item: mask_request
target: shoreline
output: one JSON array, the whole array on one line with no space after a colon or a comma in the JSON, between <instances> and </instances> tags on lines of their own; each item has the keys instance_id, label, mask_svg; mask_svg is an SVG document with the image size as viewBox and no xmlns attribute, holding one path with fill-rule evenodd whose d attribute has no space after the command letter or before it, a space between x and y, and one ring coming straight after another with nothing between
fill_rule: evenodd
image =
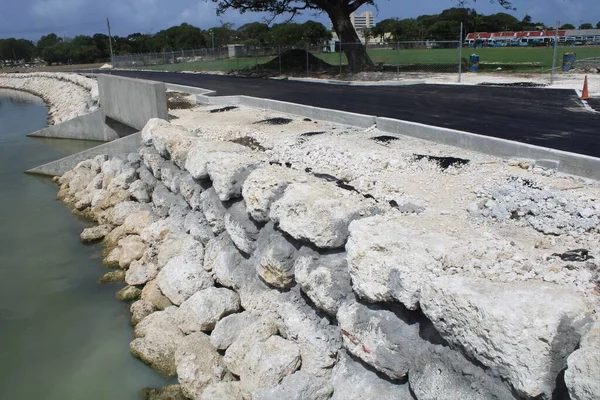
<instances>
[{"instance_id":1,"label":"shoreline","mask_svg":"<svg viewBox=\"0 0 600 400\"><path fill-rule=\"evenodd\" d=\"M96 109L98 101L98 92L97 85L94 80L74 74L62 73L29 73L25 74L0 74L0 88L26 92L42 99L48 108L48 125L55 125L88 113Z\"/></svg>"},{"instance_id":2,"label":"shoreline","mask_svg":"<svg viewBox=\"0 0 600 400\"><path fill-rule=\"evenodd\" d=\"M213 107L198 106L188 110L169 110L178 118L172 123L152 119L143 130L140 150L125 157L96 156L59 178L58 198L79 214L99 224L82 232L82 242L103 240L105 265L114 269L105 275L104 281L124 281L129 285L116 296L130 303L135 336L130 346L132 354L166 376L178 376L179 385L168 389L190 398L277 399L288 393L307 393L309 399L428 398L511 398L550 397L563 370L568 390L574 394L593 386L594 371L582 367L597 351L600 269L590 253L599 258L600 186L597 182L559 175L525 160L507 160L400 136L381 135L379 131L325 123L241 106L216 113ZM435 159L417 154L460 157L466 165L442 168ZM586 248L586 254L567 254L575 248Z\"/></svg>"}]
</instances>

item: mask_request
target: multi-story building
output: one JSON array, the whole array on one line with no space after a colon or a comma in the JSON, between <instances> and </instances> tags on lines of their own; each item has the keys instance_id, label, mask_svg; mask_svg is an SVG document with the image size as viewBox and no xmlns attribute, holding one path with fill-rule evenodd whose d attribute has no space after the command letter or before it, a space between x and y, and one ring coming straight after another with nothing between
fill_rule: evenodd
<instances>
[{"instance_id":1,"label":"multi-story building","mask_svg":"<svg viewBox=\"0 0 600 400\"><path fill-rule=\"evenodd\" d=\"M366 40L365 38L364 31L367 29L373 28L375 25L375 20L372 11L365 11L359 14L353 13L350 16L352 24L357 32L360 39L363 44ZM334 29L332 23L330 23L330 30L333 31L333 41L339 41Z\"/></svg>"}]
</instances>

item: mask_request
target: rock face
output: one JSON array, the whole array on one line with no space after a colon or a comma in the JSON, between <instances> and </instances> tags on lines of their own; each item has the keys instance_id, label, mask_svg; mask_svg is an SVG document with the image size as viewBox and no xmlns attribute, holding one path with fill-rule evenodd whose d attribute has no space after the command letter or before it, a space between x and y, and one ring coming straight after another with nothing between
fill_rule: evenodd
<instances>
[{"instance_id":1,"label":"rock face","mask_svg":"<svg viewBox=\"0 0 600 400\"><path fill-rule=\"evenodd\" d=\"M588 309L582 298L576 293L553 284L532 282L522 283L494 283L483 279L454 276L447 276L435 280L423 289L422 304L423 311L446 340L456 346L462 348L466 355L477 360L492 371L506 379L520 395L533 398L537 396L551 396L558 373L565 368L567 356L575 350L580 338L579 330L583 324Z\"/></svg>"},{"instance_id":2,"label":"rock face","mask_svg":"<svg viewBox=\"0 0 600 400\"><path fill-rule=\"evenodd\" d=\"M308 254L303 255L296 260L294 266L296 280L300 285L303 291L313 302L315 306L331 315L335 315L341 305L352 292L350 275L348 271L347 263L343 253L319 256L319 254L314 252L308 252Z\"/></svg>"},{"instance_id":3,"label":"rock face","mask_svg":"<svg viewBox=\"0 0 600 400\"><path fill-rule=\"evenodd\" d=\"M400 301L409 309L414 310L418 308L421 286L431 279L432 271L440 268L445 248L453 243L453 239L437 234L425 234L402 227L401 217L375 216L354 222L350 226L350 237L346 246L348 263L354 291L361 297L371 302L389 302Z\"/></svg>"},{"instance_id":4,"label":"rock face","mask_svg":"<svg viewBox=\"0 0 600 400\"><path fill-rule=\"evenodd\" d=\"M247 312L232 314L221 319L216 325L210 336L211 344L218 350L226 350L237 338L243 329L255 322L258 318Z\"/></svg>"},{"instance_id":5,"label":"rock face","mask_svg":"<svg viewBox=\"0 0 600 400\"><path fill-rule=\"evenodd\" d=\"M369 400L373 399L390 400L413 400L408 384L395 384L379 378L376 373L368 369L361 364L352 360L349 356L341 351L339 360L333 369L333 381L334 392L331 400Z\"/></svg>"},{"instance_id":6,"label":"rock face","mask_svg":"<svg viewBox=\"0 0 600 400\"><path fill-rule=\"evenodd\" d=\"M348 225L355 219L367 216L375 212L375 207L357 195L351 195L333 186L322 183L292 183L285 190L283 196L271 205L270 218L280 226L282 230L298 240L305 240L320 248L327 249L343 247L349 234Z\"/></svg>"},{"instance_id":7,"label":"rock face","mask_svg":"<svg viewBox=\"0 0 600 400\"><path fill-rule=\"evenodd\" d=\"M175 362L177 366L177 376L183 392L187 397L193 399L200 398L205 389L209 384L219 382L225 377L226 370L222 362L222 357L211 344L209 336L201 332L197 332L187 336L181 341L179 346L175 352Z\"/></svg>"},{"instance_id":8,"label":"rock face","mask_svg":"<svg viewBox=\"0 0 600 400\"><path fill-rule=\"evenodd\" d=\"M301 365L300 351L297 345L290 341L284 339L279 336L272 336L265 341L257 343L253 346L244 358L242 370L240 375L242 388L246 391L251 393L258 388L271 387L277 385L286 376L294 372Z\"/></svg>"},{"instance_id":9,"label":"rock face","mask_svg":"<svg viewBox=\"0 0 600 400\"><path fill-rule=\"evenodd\" d=\"M298 371L293 374L285 377L280 384L273 388L269 389L258 389L252 395L253 400L326 400L330 398L333 391L332 385L324 378L320 378L302 371Z\"/></svg>"},{"instance_id":10,"label":"rock face","mask_svg":"<svg viewBox=\"0 0 600 400\"><path fill-rule=\"evenodd\" d=\"M213 286L213 280L211 276L203 270L201 263L194 259L191 259L185 256L177 256L170 259L157 276L157 283L163 294L174 304L178 305L183 303L195 293L199 291Z\"/></svg>"},{"instance_id":11,"label":"rock face","mask_svg":"<svg viewBox=\"0 0 600 400\"><path fill-rule=\"evenodd\" d=\"M135 328L135 339L131 342L130 347L132 354L140 359L162 374L168 376L172 376L176 374L175 352L181 343L185 336L182 331L178 328L173 315L174 310L169 309L164 311L159 311L149 315L140 322Z\"/></svg>"},{"instance_id":12,"label":"rock face","mask_svg":"<svg viewBox=\"0 0 600 400\"><path fill-rule=\"evenodd\" d=\"M177 318L180 328L187 333L201 331L212 331L219 320L223 317L238 311L240 307L239 296L235 292L228 289L211 287L197 292L181 304L181 306L177 312Z\"/></svg>"},{"instance_id":13,"label":"rock face","mask_svg":"<svg viewBox=\"0 0 600 400\"><path fill-rule=\"evenodd\" d=\"M390 378L396 380L405 378L416 359L419 352L428 345L419 335L419 325L415 323L409 324L403 316L388 310L366 306L354 301L349 301L340 308L337 315L339 325L343 332L344 347L351 353Z\"/></svg>"},{"instance_id":14,"label":"rock face","mask_svg":"<svg viewBox=\"0 0 600 400\"><path fill-rule=\"evenodd\" d=\"M565 373L565 382L567 386L570 397L574 400L590 400L598 398L600 394L600 381L598 378L600 375L600 323L596 322L584 336L578 349L570 355L567 361L568 367Z\"/></svg>"}]
</instances>

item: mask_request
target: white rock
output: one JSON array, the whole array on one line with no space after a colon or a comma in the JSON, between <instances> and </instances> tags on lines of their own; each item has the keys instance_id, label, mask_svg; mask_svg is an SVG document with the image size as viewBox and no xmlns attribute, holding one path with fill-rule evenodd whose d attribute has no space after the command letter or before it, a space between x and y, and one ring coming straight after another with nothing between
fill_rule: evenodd
<instances>
[{"instance_id":1,"label":"white rock","mask_svg":"<svg viewBox=\"0 0 600 400\"><path fill-rule=\"evenodd\" d=\"M208 163L207 170L216 192L221 201L227 201L233 198L241 197L242 192L242 186L245 180L252 171L257 168L266 161L266 156L253 153L230 153L225 156L214 159Z\"/></svg>"},{"instance_id":2,"label":"white rock","mask_svg":"<svg viewBox=\"0 0 600 400\"><path fill-rule=\"evenodd\" d=\"M184 223L184 227L185 231L191 235L195 239L199 241L205 246L214 236L214 235L203 213L199 211L191 211L185 218Z\"/></svg>"},{"instance_id":3,"label":"white rock","mask_svg":"<svg viewBox=\"0 0 600 400\"><path fill-rule=\"evenodd\" d=\"M96 225L98 226L89 227L85 229L80 235L81 241L85 243L95 241L102 239L112 231L112 227L109 225Z\"/></svg>"},{"instance_id":4,"label":"white rock","mask_svg":"<svg viewBox=\"0 0 600 400\"><path fill-rule=\"evenodd\" d=\"M569 356L567 361L568 367L565 373L565 380L571 400L588 400L597 399L600 394L600 323L596 322L586 334L584 335L579 348Z\"/></svg>"},{"instance_id":5,"label":"white rock","mask_svg":"<svg viewBox=\"0 0 600 400\"><path fill-rule=\"evenodd\" d=\"M157 310L152 303L145 300L138 300L131 304L130 309L131 314L132 313L131 323L134 327L143 319Z\"/></svg>"},{"instance_id":6,"label":"white rock","mask_svg":"<svg viewBox=\"0 0 600 400\"><path fill-rule=\"evenodd\" d=\"M119 240L118 244L120 251L119 262L119 266L124 269L129 267L132 261L138 260L142 257L147 248L146 244L142 242L141 236L136 235L131 235Z\"/></svg>"},{"instance_id":7,"label":"white rock","mask_svg":"<svg viewBox=\"0 0 600 400\"><path fill-rule=\"evenodd\" d=\"M208 385L205 389L199 400L243 400L248 397L244 397L239 381L233 381L229 382L221 382Z\"/></svg>"},{"instance_id":8,"label":"white rock","mask_svg":"<svg viewBox=\"0 0 600 400\"><path fill-rule=\"evenodd\" d=\"M215 236L217 236L225 230L224 219L226 214L226 210L222 203L219 199L213 187L201 193L201 200L202 210L208 223L212 229Z\"/></svg>"},{"instance_id":9,"label":"white rock","mask_svg":"<svg viewBox=\"0 0 600 400\"><path fill-rule=\"evenodd\" d=\"M441 261L447 248L454 244L454 240L442 234L418 231L404 227L401 216L389 217L384 215L367 218L350 223L350 236L346 246L348 265L354 291L361 297L371 302L389 302L400 301L409 309L414 310L418 308L421 287L432 278L432 271L441 270Z\"/></svg>"},{"instance_id":10,"label":"white rock","mask_svg":"<svg viewBox=\"0 0 600 400\"><path fill-rule=\"evenodd\" d=\"M333 400L413 400L408 384L395 384L383 379L379 378L376 373L366 368L361 364L352 360L349 356L341 351L339 360L333 369L333 377L332 381L334 388L334 392L331 398Z\"/></svg>"},{"instance_id":11,"label":"white rock","mask_svg":"<svg viewBox=\"0 0 600 400\"><path fill-rule=\"evenodd\" d=\"M132 261L127 270L125 276L125 280L128 285L142 285L155 278L159 271L158 265L154 262L150 261L145 261L142 259L138 260Z\"/></svg>"},{"instance_id":12,"label":"white rock","mask_svg":"<svg viewBox=\"0 0 600 400\"><path fill-rule=\"evenodd\" d=\"M278 333L278 322L276 314L265 314L256 321L243 328L234 341L227 349L223 360L230 371L234 374L239 376L242 372L244 359L246 355L254 345L254 344L265 341L270 337Z\"/></svg>"},{"instance_id":13,"label":"white rock","mask_svg":"<svg viewBox=\"0 0 600 400\"><path fill-rule=\"evenodd\" d=\"M246 203L248 213L257 221L265 222L269 220L270 207L273 202L282 196L288 185L293 182L307 182L310 178L308 175L298 171L274 165L259 168L252 171L243 184L242 193Z\"/></svg>"},{"instance_id":14,"label":"white rock","mask_svg":"<svg viewBox=\"0 0 600 400\"><path fill-rule=\"evenodd\" d=\"M531 281L527 282L495 283L484 279L455 276L443 276L423 287L421 305L423 311L443 337L450 343L463 349L466 355L478 361L495 373L506 379L520 395L529 397L544 396L550 397L554 388L556 376L566 365L566 357L575 350L580 338L579 330L589 310L583 299L576 293L568 289L552 284Z\"/></svg>"},{"instance_id":15,"label":"white rock","mask_svg":"<svg viewBox=\"0 0 600 400\"><path fill-rule=\"evenodd\" d=\"M270 217L274 222L278 223L280 228L298 240L310 242L320 248L338 248L344 245L349 234L348 225L355 219L368 216L375 211L375 207L360 196L349 192L347 193L331 185L320 183L292 183L286 188L283 197L273 203L271 207Z\"/></svg>"},{"instance_id":16,"label":"white rock","mask_svg":"<svg viewBox=\"0 0 600 400\"><path fill-rule=\"evenodd\" d=\"M266 340L267 341L255 343L246 355L242 364L243 365L240 377L241 386L244 391L251 392L259 388L265 388L272 387L280 383L284 377L291 374L299 368L301 363L300 350L296 344L279 336L272 336Z\"/></svg>"},{"instance_id":17,"label":"white rock","mask_svg":"<svg viewBox=\"0 0 600 400\"><path fill-rule=\"evenodd\" d=\"M273 388L265 388L256 390L252 395L252 400L326 400L330 398L333 392L333 387L327 379L315 376L302 371L296 371L294 374L286 376L279 385Z\"/></svg>"},{"instance_id":18,"label":"white rock","mask_svg":"<svg viewBox=\"0 0 600 400\"><path fill-rule=\"evenodd\" d=\"M220 382L225 375L226 370L222 361L222 357L211 344L209 336L201 332L195 332L185 337L181 342L174 355L177 371L178 381L185 396L189 398L196 399L200 398L205 389L209 384Z\"/></svg>"},{"instance_id":19,"label":"white rock","mask_svg":"<svg viewBox=\"0 0 600 400\"><path fill-rule=\"evenodd\" d=\"M256 321L257 317L247 312L242 312L229 315L218 321L210 336L210 341L215 348L219 350L226 350L238 337L242 330Z\"/></svg>"},{"instance_id":20,"label":"white rock","mask_svg":"<svg viewBox=\"0 0 600 400\"><path fill-rule=\"evenodd\" d=\"M204 254L204 249L201 243L197 241L191 236L186 234L174 235L167 236L158 248L158 254L157 259L159 267L163 267L165 265L174 257L186 257L188 260L198 262L201 267Z\"/></svg>"},{"instance_id":21,"label":"white rock","mask_svg":"<svg viewBox=\"0 0 600 400\"><path fill-rule=\"evenodd\" d=\"M183 303L195 293L199 291L213 286L213 278L202 268L202 262L195 258L190 258L183 255L171 258L158 274L156 281L163 294L174 304L178 305Z\"/></svg>"},{"instance_id":22,"label":"white rock","mask_svg":"<svg viewBox=\"0 0 600 400\"><path fill-rule=\"evenodd\" d=\"M174 355L184 337L183 332L178 328L173 315L174 310L170 309L163 311L159 311L151 314L144 318L135 328L135 338L130 344L130 349L133 355L139 358L146 363L159 372L167 376L173 376L176 372L176 367Z\"/></svg>"},{"instance_id":23,"label":"white rock","mask_svg":"<svg viewBox=\"0 0 600 400\"><path fill-rule=\"evenodd\" d=\"M207 167L208 163L214 160L224 159L228 157L233 153L244 153L249 151L248 148L241 145L230 142L212 141L199 141L189 149L185 163L185 169L196 179L204 179L208 177L208 171Z\"/></svg>"},{"instance_id":24,"label":"white rock","mask_svg":"<svg viewBox=\"0 0 600 400\"><path fill-rule=\"evenodd\" d=\"M142 144L148 146L152 145L152 135L154 131L160 128L164 127L169 126L169 122L165 120L157 118L151 118L146 124L142 130L141 136Z\"/></svg>"},{"instance_id":25,"label":"white rock","mask_svg":"<svg viewBox=\"0 0 600 400\"><path fill-rule=\"evenodd\" d=\"M184 302L178 310L177 317L179 327L186 333L201 331L212 331L219 320L225 316L238 311L240 307L240 302L238 294L226 288L219 288L211 287L197 292Z\"/></svg>"}]
</instances>

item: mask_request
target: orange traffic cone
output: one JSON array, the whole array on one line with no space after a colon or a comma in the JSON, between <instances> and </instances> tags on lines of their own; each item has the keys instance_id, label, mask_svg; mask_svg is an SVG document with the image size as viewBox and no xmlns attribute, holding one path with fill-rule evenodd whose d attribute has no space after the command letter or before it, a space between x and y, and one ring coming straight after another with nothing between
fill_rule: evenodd
<instances>
[{"instance_id":1,"label":"orange traffic cone","mask_svg":"<svg viewBox=\"0 0 600 400\"><path fill-rule=\"evenodd\" d=\"M588 86L587 76L586 74L584 81L584 83L581 98L583 100L587 100L591 97L589 97Z\"/></svg>"}]
</instances>

